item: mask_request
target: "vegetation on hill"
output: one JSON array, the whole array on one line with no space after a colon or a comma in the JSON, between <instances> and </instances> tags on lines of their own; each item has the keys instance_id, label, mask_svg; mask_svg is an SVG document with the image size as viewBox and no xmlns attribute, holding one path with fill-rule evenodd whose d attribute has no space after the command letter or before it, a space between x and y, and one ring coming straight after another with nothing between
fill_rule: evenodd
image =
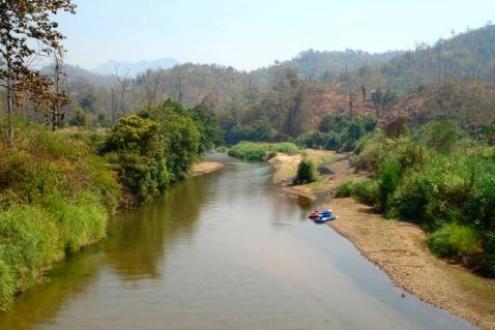
<instances>
[{"instance_id":1,"label":"vegetation on hill","mask_svg":"<svg viewBox=\"0 0 495 330\"><path fill-rule=\"evenodd\" d=\"M303 134L296 139L296 144L311 148L323 149L341 151L349 151L354 150L358 141L375 129L376 125L376 121L373 119L368 117L360 118L352 118L348 116L336 115L328 115L330 114L322 116L317 132Z\"/></svg>"}]
</instances>

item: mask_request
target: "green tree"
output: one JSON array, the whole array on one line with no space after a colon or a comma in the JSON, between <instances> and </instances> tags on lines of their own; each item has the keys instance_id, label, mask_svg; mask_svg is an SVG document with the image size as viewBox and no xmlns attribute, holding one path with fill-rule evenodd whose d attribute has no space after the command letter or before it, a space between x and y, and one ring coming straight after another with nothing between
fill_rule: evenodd
<instances>
[{"instance_id":1,"label":"green tree","mask_svg":"<svg viewBox=\"0 0 495 330\"><path fill-rule=\"evenodd\" d=\"M167 162L167 167L171 176L172 181L184 179L188 170L201 152L201 136L200 129L188 111L179 103L168 99L162 106L157 108L151 112L151 117L159 123L160 133L165 142L168 153Z\"/></svg>"},{"instance_id":2,"label":"green tree","mask_svg":"<svg viewBox=\"0 0 495 330\"><path fill-rule=\"evenodd\" d=\"M203 152L208 150L215 146L219 145L223 143L223 134L218 121L216 115L211 111L204 105L198 105L191 110L192 117L198 125L200 131L201 137L201 151Z\"/></svg>"},{"instance_id":3,"label":"green tree","mask_svg":"<svg viewBox=\"0 0 495 330\"><path fill-rule=\"evenodd\" d=\"M316 169L314 163L310 160L304 159L306 160L302 160L298 166L297 174L295 179L294 182L296 184L302 184L309 183L313 182L317 180L317 174Z\"/></svg>"},{"instance_id":4,"label":"green tree","mask_svg":"<svg viewBox=\"0 0 495 330\"><path fill-rule=\"evenodd\" d=\"M113 129L103 147L103 153L110 153L109 159L114 163L119 173L120 180L129 196L134 196L134 200L128 200L128 204L141 204L153 196L163 192L170 181L170 177L167 169L166 146L160 133L160 128L159 123L153 120L141 117L137 115L132 115L121 118L118 123Z\"/></svg>"}]
</instances>

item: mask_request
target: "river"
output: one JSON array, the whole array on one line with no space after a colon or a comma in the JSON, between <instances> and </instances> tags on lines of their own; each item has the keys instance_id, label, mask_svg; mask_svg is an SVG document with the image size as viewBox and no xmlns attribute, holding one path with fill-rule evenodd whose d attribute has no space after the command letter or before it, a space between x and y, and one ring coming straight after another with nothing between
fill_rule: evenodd
<instances>
[{"instance_id":1,"label":"river","mask_svg":"<svg viewBox=\"0 0 495 330\"><path fill-rule=\"evenodd\" d=\"M397 288L385 274L361 255L352 244L325 225L318 226L305 219L310 207L308 201L285 194L270 182L271 170L267 164L247 163L216 155L227 166L218 173L193 178L174 185L164 196L141 208L116 214L110 221L107 240L67 259L50 272L46 283L20 296L11 310L0 315L0 329L287 329L463 329L471 327L467 322L421 301Z\"/></svg>"}]
</instances>

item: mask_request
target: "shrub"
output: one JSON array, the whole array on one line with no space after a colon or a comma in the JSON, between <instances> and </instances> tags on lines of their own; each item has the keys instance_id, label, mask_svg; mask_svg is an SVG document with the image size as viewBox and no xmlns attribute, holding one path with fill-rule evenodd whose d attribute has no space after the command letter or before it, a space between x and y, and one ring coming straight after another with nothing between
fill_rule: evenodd
<instances>
[{"instance_id":1,"label":"shrub","mask_svg":"<svg viewBox=\"0 0 495 330\"><path fill-rule=\"evenodd\" d=\"M389 206L389 201L390 197L393 193L397 187L399 183L400 175L401 168L399 162L395 159L391 158L382 164L379 170L378 180L379 188L379 206L380 210L384 212L388 210Z\"/></svg>"},{"instance_id":2,"label":"shrub","mask_svg":"<svg viewBox=\"0 0 495 330\"><path fill-rule=\"evenodd\" d=\"M375 180L367 179L362 180L346 180L336 188L335 197L339 198L346 197L352 197L360 202L371 206L375 206L378 204L379 190L378 184Z\"/></svg>"},{"instance_id":3,"label":"shrub","mask_svg":"<svg viewBox=\"0 0 495 330\"><path fill-rule=\"evenodd\" d=\"M434 184L426 177L416 174L414 174L406 179L400 186L398 191L395 195L392 203L394 208L398 211L399 216L403 219L414 222L419 222L424 220L429 202L432 200L434 191Z\"/></svg>"},{"instance_id":4,"label":"shrub","mask_svg":"<svg viewBox=\"0 0 495 330\"><path fill-rule=\"evenodd\" d=\"M272 143L274 144L264 143L242 142L230 148L228 152L229 156L249 161L265 161L278 152L286 153L291 155L296 154L299 150L295 144L286 142L287 143Z\"/></svg>"},{"instance_id":5,"label":"shrub","mask_svg":"<svg viewBox=\"0 0 495 330\"><path fill-rule=\"evenodd\" d=\"M348 180L346 180L339 185L337 187L335 191L335 196L336 198L340 198L351 197L352 195L354 180L350 179Z\"/></svg>"},{"instance_id":6,"label":"shrub","mask_svg":"<svg viewBox=\"0 0 495 330\"><path fill-rule=\"evenodd\" d=\"M465 134L454 123L447 121L433 121L428 123L421 128L418 133L419 139L421 141L426 145L440 152L450 152Z\"/></svg>"},{"instance_id":7,"label":"shrub","mask_svg":"<svg viewBox=\"0 0 495 330\"><path fill-rule=\"evenodd\" d=\"M302 160L298 166L297 173L296 177L294 181L294 184L302 184L309 183L313 182L317 180L317 174L316 169L314 163L310 160L304 159L306 160Z\"/></svg>"},{"instance_id":8,"label":"shrub","mask_svg":"<svg viewBox=\"0 0 495 330\"><path fill-rule=\"evenodd\" d=\"M471 255L476 251L477 245L477 233L470 227L453 223L449 223L442 226L428 237L427 243L431 250L436 254L441 257L447 258L451 257L456 258L460 258Z\"/></svg>"},{"instance_id":9,"label":"shrub","mask_svg":"<svg viewBox=\"0 0 495 330\"><path fill-rule=\"evenodd\" d=\"M299 149L294 143L286 142L284 143L280 143L270 144L269 143L268 148L271 152L280 153L285 153L291 155L292 155L296 154L299 150Z\"/></svg>"},{"instance_id":10,"label":"shrub","mask_svg":"<svg viewBox=\"0 0 495 330\"><path fill-rule=\"evenodd\" d=\"M351 196L355 198L362 203L372 206L377 206L379 199L379 187L378 183L374 180L368 179L357 181L353 184Z\"/></svg>"}]
</instances>

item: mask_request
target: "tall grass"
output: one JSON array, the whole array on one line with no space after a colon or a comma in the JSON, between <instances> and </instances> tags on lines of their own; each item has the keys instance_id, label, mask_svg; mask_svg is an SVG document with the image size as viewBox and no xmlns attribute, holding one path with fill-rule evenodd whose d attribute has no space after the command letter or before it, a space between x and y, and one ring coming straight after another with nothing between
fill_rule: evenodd
<instances>
[{"instance_id":1,"label":"tall grass","mask_svg":"<svg viewBox=\"0 0 495 330\"><path fill-rule=\"evenodd\" d=\"M10 145L0 141L0 310L7 309L15 293L28 289L39 281L44 271L54 262L61 259L66 255L105 237L108 214L114 211L121 197L115 174L107 166L106 162L93 154L92 148L84 142L66 134L53 133L45 127L16 120L15 129L15 138ZM0 126L0 134L5 134L4 130Z\"/></svg>"}]
</instances>

